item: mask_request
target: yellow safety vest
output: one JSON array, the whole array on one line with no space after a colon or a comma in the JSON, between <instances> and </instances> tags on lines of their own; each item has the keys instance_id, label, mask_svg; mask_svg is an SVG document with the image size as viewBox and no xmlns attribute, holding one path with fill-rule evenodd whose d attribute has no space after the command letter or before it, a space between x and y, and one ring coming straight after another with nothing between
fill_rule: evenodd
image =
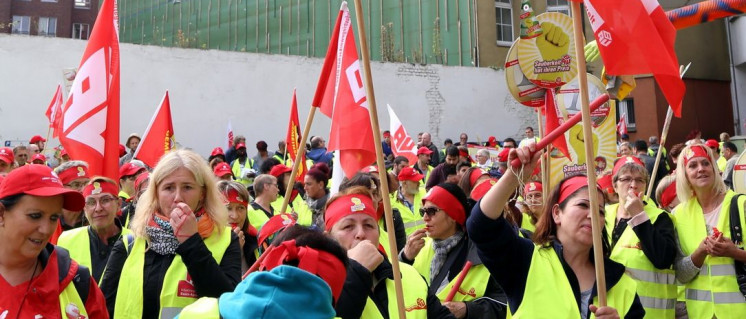
<instances>
[{"instance_id":1,"label":"yellow safety vest","mask_svg":"<svg viewBox=\"0 0 746 319\"><path fill-rule=\"evenodd\" d=\"M526 213L522 213L521 229L522 228L528 230L534 233L536 228L535 225L531 223L531 217L530 215Z\"/></svg>"},{"instance_id":2,"label":"yellow safety vest","mask_svg":"<svg viewBox=\"0 0 746 319\"><path fill-rule=\"evenodd\" d=\"M580 312L572 289L559 258L552 247L543 247L535 245L528 275L523 299L517 310L512 314L512 318L545 318L549 313L552 318L560 318L575 319L580 318ZM624 273L619 281L612 287L608 288L607 299L607 305L617 310L620 318L624 318L635 300L636 292L635 281ZM597 296L593 298L592 304L598 304ZM589 312L588 319L595 318L593 314Z\"/></svg>"},{"instance_id":3,"label":"yellow safety vest","mask_svg":"<svg viewBox=\"0 0 746 319\"><path fill-rule=\"evenodd\" d=\"M675 279L675 273L672 268L664 269L658 269L649 260L642 250L640 240L630 225L624 231L611 251L610 259L622 264L626 267L626 273L635 280L640 301L645 310L645 318L674 318L677 293ZM615 226L619 204L607 205L605 219L608 236L611 242L611 231ZM648 216L653 224L660 215L669 213L656 207L650 200L644 207L644 211Z\"/></svg>"},{"instance_id":4,"label":"yellow safety vest","mask_svg":"<svg viewBox=\"0 0 746 319\"><path fill-rule=\"evenodd\" d=\"M720 172L722 173L725 169L727 164L727 159L721 155L716 162Z\"/></svg>"},{"instance_id":5,"label":"yellow safety vest","mask_svg":"<svg viewBox=\"0 0 746 319\"><path fill-rule=\"evenodd\" d=\"M59 297L59 301L61 313L61 318L69 318L66 314L66 308L77 308L79 314L83 318L88 318L87 309L86 311L85 305L77 291L73 282L70 282L60 294ZM90 293L94 293L92 290Z\"/></svg>"},{"instance_id":6,"label":"yellow safety vest","mask_svg":"<svg viewBox=\"0 0 746 319\"><path fill-rule=\"evenodd\" d=\"M179 319L188 319L192 318L203 319L221 319L220 312L219 314L218 299L216 298L206 297L202 297L193 303L184 308L179 315Z\"/></svg>"},{"instance_id":7,"label":"yellow safety vest","mask_svg":"<svg viewBox=\"0 0 746 319\"><path fill-rule=\"evenodd\" d=\"M690 282L685 285L685 294L688 317L694 319L705 318L709 319L715 316L719 318L746 318L746 300L739 290L735 274L734 259L726 257L715 257L707 255L698 275ZM702 240L708 236L703 211L696 198L695 196L688 201L679 205L675 211L675 224L681 247L685 254L690 255L699 245ZM736 193L728 189L723 200L717 227L724 237L731 238L729 214L731 201ZM738 205L742 230L744 226L744 204L746 197L742 196L738 200Z\"/></svg>"},{"instance_id":8,"label":"yellow safety vest","mask_svg":"<svg viewBox=\"0 0 746 319\"><path fill-rule=\"evenodd\" d=\"M251 205L247 205L247 217L249 222L256 230L260 230L260 229L269 219L266 213L261 209L254 209Z\"/></svg>"},{"instance_id":9,"label":"yellow safety vest","mask_svg":"<svg viewBox=\"0 0 746 319\"><path fill-rule=\"evenodd\" d=\"M135 238L134 244L122 269L118 288L115 308L113 318L141 318L143 309L143 276L145 257L145 240L141 238ZM160 296L160 309L159 318L172 318L179 314L181 309L194 302L198 299L196 291L189 279L189 275L180 255L177 254L166 272ZM204 239L205 244L219 265L231 241L231 229L226 227L219 233L217 228L214 229L212 235ZM128 236L123 236L124 246L129 246Z\"/></svg>"},{"instance_id":10,"label":"yellow safety vest","mask_svg":"<svg viewBox=\"0 0 746 319\"><path fill-rule=\"evenodd\" d=\"M289 213L293 210L298 216L297 224L305 226L311 226L313 218L313 214L311 210L303 199L298 195L289 203L286 212ZM284 196L278 195L277 199L273 202L271 204L275 211L274 214L277 215L281 213L282 204L284 200Z\"/></svg>"},{"instance_id":11,"label":"yellow safety vest","mask_svg":"<svg viewBox=\"0 0 746 319\"><path fill-rule=\"evenodd\" d=\"M422 187L414 197L413 210L409 210L408 206L398 200L399 196L399 191L397 191L391 202L392 208L398 209L403 221L406 234L408 236L417 230L424 228L425 224L419 211L422 205L422 198L427 194Z\"/></svg>"},{"instance_id":12,"label":"yellow safety vest","mask_svg":"<svg viewBox=\"0 0 746 319\"><path fill-rule=\"evenodd\" d=\"M489 279L490 273L483 264L479 264L472 266L454 297L452 301L470 301L478 298L484 296ZM425 240L425 245L415 258L413 266L426 280L429 285L433 285L430 281L431 274L430 267L435 254L433 247L433 239L428 236ZM459 275L456 275L440 292L436 294L441 301L445 300L455 283Z\"/></svg>"},{"instance_id":13,"label":"yellow safety vest","mask_svg":"<svg viewBox=\"0 0 746 319\"><path fill-rule=\"evenodd\" d=\"M93 268L92 266L90 246L89 226L87 227L81 227L63 232L58 239L57 246L65 248L69 251L70 257L80 265L87 267L92 275ZM123 228L120 236L130 233L130 230Z\"/></svg>"},{"instance_id":14,"label":"yellow safety vest","mask_svg":"<svg viewBox=\"0 0 746 319\"><path fill-rule=\"evenodd\" d=\"M389 241L388 238L388 234L386 230L384 230L384 226L385 220L384 218L381 218L378 223L379 227L379 243L383 248L387 256L390 261L392 260L390 249Z\"/></svg>"},{"instance_id":15,"label":"yellow safety vest","mask_svg":"<svg viewBox=\"0 0 746 319\"><path fill-rule=\"evenodd\" d=\"M243 168L252 168L253 166L253 159L248 157L247 158L245 162L245 165L241 165L239 159L237 158L235 159L231 168L231 170L234 176L235 180L236 181L242 184L247 187L251 184L250 183L249 180L243 179L241 174Z\"/></svg>"},{"instance_id":16,"label":"yellow safety vest","mask_svg":"<svg viewBox=\"0 0 746 319\"><path fill-rule=\"evenodd\" d=\"M407 319L427 319L427 284L417 271L411 266L404 263L399 263L400 267L404 301L406 316ZM398 317L398 306L396 298L396 292L393 280L387 278L385 281L387 291L389 318L394 318ZM368 297L360 319L376 319L383 318L373 300Z\"/></svg>"}]
</instances>

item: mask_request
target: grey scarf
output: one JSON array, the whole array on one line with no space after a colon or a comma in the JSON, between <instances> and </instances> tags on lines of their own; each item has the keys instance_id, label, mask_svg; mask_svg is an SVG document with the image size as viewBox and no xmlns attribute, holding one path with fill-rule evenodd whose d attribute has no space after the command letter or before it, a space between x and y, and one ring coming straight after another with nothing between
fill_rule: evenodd
<instances>
[{"instance_id":1,"label":"grey scarf","mask_svg":"<svg viewBox=\"0 0 746 319\"><path fill-rule=\"evenodd\" d=\"M147 226L146 231L150 239L150 245L148 248L161 255L174 255L179 243L169 222L162 220L159 218L154 217L154 221L159 227Z\"/></svg>"},{"instance_id":2,"label":"grey scarf","mask_svg":"<svg viewBox=\"0 0 746 319\"><path fill-rule=\"evenodd\" d=\"M435 284L433 282L435 278L439 273L445 262L447 258L448 253L460 242L464 235L463 231L457 231L454 235L442 240L433 240L433 248L435 252L431 265L430 270L430 280L431 284Z\"/></svg>"}]
</instances>

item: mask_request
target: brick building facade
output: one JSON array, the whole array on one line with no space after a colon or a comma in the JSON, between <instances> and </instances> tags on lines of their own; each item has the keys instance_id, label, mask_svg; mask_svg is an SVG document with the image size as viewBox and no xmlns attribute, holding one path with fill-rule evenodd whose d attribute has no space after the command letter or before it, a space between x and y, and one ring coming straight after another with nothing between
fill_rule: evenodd
<instances>
[{"instance_id":1,"label":"brick building facade","mask_svg":"<svg viewBox=\"0 0 746 319\"><path fill-rule=\"evenodd\" d=\"M99 4L98 0L2 0L0 4L0 32L6 33L84 39L88 39L98 12Z\"/></svg>"}]
</instances>

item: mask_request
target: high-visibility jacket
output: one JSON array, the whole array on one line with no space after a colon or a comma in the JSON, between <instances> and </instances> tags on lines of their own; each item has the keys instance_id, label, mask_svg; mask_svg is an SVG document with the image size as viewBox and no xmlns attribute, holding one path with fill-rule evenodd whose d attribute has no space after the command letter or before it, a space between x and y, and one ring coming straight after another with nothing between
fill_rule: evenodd
<instances>
[{"instance_id":1,"label":"high-visibility jacket","mask_svg":"<svg viewBox=\"0 0 746 319\"><path fill-rule=\"evenodd\" d=\"M575 296L562 264L554 249L555 248L535 245L529 270L523 299L521 303L513 314L511 318L546 318L550 313L552 318L560 318L575 319L580 318L580 313ZM618 282L612 287L607 287L607 305L617 310L620 318L624 318L626 314L634 303L636 294L636 286L634 280L624 273ZM598 296L593 298L592 304L598 304ZM589 311L588 318L596 318Z\"/></svg>"},{"instance_id":2,"label":"high-visibility jacket","mask_svg":"<svg viewBox=\"0 0 746 319\"><path fill-rule=\"evenodd\" d=\"M65 248L69 251L71 257L80 265L82 265L88 268L92 276L93 267L91 259L89 227L93 226L89 226L87 227L81 227L64 232L60 236L58 240L57 246ZM130 230L123 228L120 236L130 233Z\"/></svg>"},{"instance_id":3,"label":"high-visibility jacket","mask_svg":"<svg viewBox=\"0 0 746 319\"><path fill-rule=\"evenodd\" d=\"M705 258L699 274L691 281L685 284L685 291L686 305L689 318L695 319L704 318L711 319L713 315L719 318L746 318L746 300L740 292L737 283L734 259L726 257L716 257L707 255ZM675 224L682 251L687 255L692 254L704 238L708 236L707 228L702 209L695 196L688 201L680 204L675 211ZM730 230L730 205L736 193L729 190L725 194L716 228L727 238L732 238ZM744 202L746 202L746 196L741 196L738 200L738 211L740 215L741 230L744 226ZM742 243L738 248L743 248Z\"/></svg>"},{"instance_id":4,"label":"high-visibility jacket","mask_svg":"<svg viewBox=\"0 0 746 319\"><path fill-rule=\"evenodd\" d=\"M403 292L405 310L407 319L423 319L427 318L427 291L428 287L425 281L413 267L404 263L399 263L401 274L402 287L404 287ZM394 285L394 280L386 278L383 284L386 284L387 293L389 318L398 318L398 304L396 298L396 291ZM372 299L368 298L360 319L382 319L383 317Z\"/></svg>"},{"instance_id":5,"label":"high-visibility jacket","mask_svg":"<svg viewBox=\"0 0 746 319\"><path fill-rule=\"evenodd\" d=\"M247 208L247 217L249 222L255 229L259 230L269 219L267 215L264 210L255 208L250 204Z\"/></svg>"},{"instance_id":6,"label":"high-visibility jacket","mask_svg":"<svg viewBox=\"0 0 746 319\"><path fill-rule=\"evenodd\" d=\"M530 215L526 213L522 213L522 218L520 228L522 228L528 230L532 232L535 232L536 227L535 225L531 223L531 217Z\"/></svg>"},{"instance_id":7,"label":"high-visibility jacket","mask_svg":"<svg viewBox=\"0 0 746 319\"><path fill-rule=\"evenodd\" d=\"M145 240L141 238L135 238L127 259L123 266L117 292L116 304L113 318L141 318L143 309L143 275L145 259ZM179 314L182 308L196 301L199 297L180 255L176 254L165 274L160 296L160 309L159 318L172 318ZM205 244L218 264L222 261L223 256L231 241L231 228L225 227L220 233L216 227L210 236L204 239ZM123 236L125 248L129 246L130 236Z\"/></svg>"},{"instance_id":8,"label":"high-visibility jacket","mask_svg":"<svg viewBox=\"0 0 746 319\"><path fill-rule=\"evenodd\" d=\"M242 184L247 187L250 185L250 181L246 179L242 178L243 176L242 172L244 168L250 169L254 166L254 162L252 158L247 157L243 165L241 165L239 158L236 158L231 165L231 170L233 174L236 181Z\"/></svg>"},{"instance_id":9,"label":"high-visibility jacket","mask_svg":"<svg viewBox=\"0 0 746 319\"><path fill-rule=\"evenodd\" d=\"M398 209L401 215L407 237L415 231L419 229L424 228L425 224L419 211L422 206L422 199L426 194L424 189L420 188L418 193L415 194L414 199L413 208L411 211L408 206L399 200L399 191L396 192L396 196L392 198L391 204L393 209L394 208Z\"/></svg>"},{"instance_id":10,"label":"high-visibility jacket","mask_svg":"<svg viewBox=\"0 0 746 319\"><path fill-rule=\"evenodd\" d=\"M297 224L305 226L311 226L313 219L313 215L312 211L308 206L301 196L297 195L294 199L290 201L286 209L286 213L295 212L298 217ZM280 214L284 198L282 195L278 195L277 199L273 202L271 204L275 211L275 215Z\"/></svg>"},{"instance_id":11,"label":"high-visibility jacket","mask_svg":"<svg viewBox=\"0 0 746 319\"><path fill-rule=\"evenodd\" d=\"M677 293L674 270L670 267L666 269L657 269L650 261L641 249L640 240L632 228L628 225L612 249L610 259L622 264L626 267L626 273L636 281L638 295L645 312L645 318L674 318ZM607 205L605 219L607 230L614 230L619 204ZM650 222L654 223L660 215L669 213L656 207L652 202L648 201L644 208L644 213L648 215ZM611 240L611 232L608 232L609 240Z\"/></svg>"},{"instance_id":12,"label":"high-visibility jacket","mask_svg":"<svg viewBox=\"0 0 746 319\"><path fill-rule=\"evenodd\" d=\"M484 296L489 280L490 274L486 267L480 263L472 266L468 272L452 301L471 301ZM425 240L425 245L420 251L414 260L413 266L425 279L429 285L434 285L430 281L431 275L430 266L435 255L435 251L433 247L433 239L428 236ZM460 273L451 281L436 295L441 301L445 300L460 275Z\"/></svg>"},{"instance_id":13,"label":"high-visibility jacket","mask_svg":"<svg viewBox=\"0 0 746 319\"><path fill-rule=\"evenodd\" d=\"M722 173L724 171L727 164L727 160L724 156L720 156L716 162L720 172Z\"/></svg>"}]
</instances>

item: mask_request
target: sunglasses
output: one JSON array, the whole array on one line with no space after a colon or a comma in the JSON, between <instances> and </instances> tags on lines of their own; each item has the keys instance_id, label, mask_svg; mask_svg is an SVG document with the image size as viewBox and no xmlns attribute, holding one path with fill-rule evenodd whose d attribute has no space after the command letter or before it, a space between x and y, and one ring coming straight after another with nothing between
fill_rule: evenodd
<instances>
[{"instance_id":1,"label":"sunglasses","mask_svg":"<svg viewBox=\"0 0 746 319\"><path fill-rule=\"evenodd\" d=\"M421 216L423 217L427 214L428 216L433 217L437 212L441 210L440 208L436 207L421 207L419 210Z\"/></svg>"}]
</instances>

